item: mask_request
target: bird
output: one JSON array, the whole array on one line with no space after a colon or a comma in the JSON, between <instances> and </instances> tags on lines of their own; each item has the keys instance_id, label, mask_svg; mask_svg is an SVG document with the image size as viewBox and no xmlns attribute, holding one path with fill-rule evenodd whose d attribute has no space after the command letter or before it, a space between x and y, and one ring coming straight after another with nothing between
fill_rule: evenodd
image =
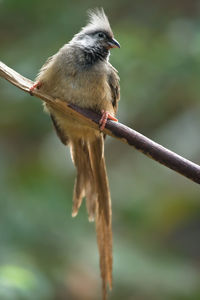
<instances>
[{"instance_id":1,"label":"bird","mask_svg":"<svg viewBox=\"0 0 200 300\"><path fill-rule=\"evenodd\" d=\"M54 110L49 104L45 104L45 109L49 114L57 134L61 141L65 146L69 145L72 159L77 171L74 187L73 198L72 217L76 216L83 199L85 197L89 221L95 221L96 225L97 241L100 259L100 269L102 281L103 299L107 299L107 291L108 287L112 289L112 219L111 199L104 155L104 143L105 135L103 132L108 118L117 122L116 117L120 95L119 77L118 72L109 62L110 50L113 48L120 48L119 42L115 39L107 16L102 8L97 8L88 11L88 23L67 43L54 55L49 58L39 71L34 84L30 89L31 95L36 88L56 99L57 98L80 107L90 109L101 115L100 126L99 130L91 128L82 124L70 116L66 117L59 112Z\"/></svg>"}]
</instances>

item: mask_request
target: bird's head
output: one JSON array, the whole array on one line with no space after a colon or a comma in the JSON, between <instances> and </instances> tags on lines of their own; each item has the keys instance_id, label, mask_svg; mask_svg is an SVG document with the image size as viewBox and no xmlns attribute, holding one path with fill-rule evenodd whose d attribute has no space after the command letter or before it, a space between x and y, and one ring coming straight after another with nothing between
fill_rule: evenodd
<instances>
[{"instance_id":1,"label":"bird's head","mask_svg":"<svg viewBox=\"0 0 200 300\"><path fill-rule=\"evenodd\" d=\"M84 27L82 29L79 33L75 35L72 41L73 42L74 42L81 47L89 49L102 49L106 51L107 51L113 48L120 48L120 44L114 39L114 36L112 31L107 17L105 14L103 9L94 9L96 10L91 10L88 12L89 18L89 23Z\"/></svg>"}]
</instances>

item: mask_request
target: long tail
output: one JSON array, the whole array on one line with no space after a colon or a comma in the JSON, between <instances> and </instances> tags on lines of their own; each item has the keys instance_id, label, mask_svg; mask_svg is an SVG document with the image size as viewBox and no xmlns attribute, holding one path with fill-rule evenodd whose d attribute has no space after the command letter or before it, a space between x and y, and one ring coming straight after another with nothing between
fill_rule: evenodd
<instances>
[{"instance_id":1,"label":"long tail","mask_svg":"<svg viewBox=\"0 0 200 300\"><path fill-rule=\"evenodd\" d=\"M96 223L97 239L100 257L100 265L103 288L103 299L105 300L107 296L107 283L112 289L112 247L111 208L111 201L104 157L104 142L102 134L91 141L86 141L82 139L74 140L71 143L71 150L72 158L77 169L77 175L74 188L73 205L72 216L76 215L81 204L83 197L86 197L86 203L89 217L89 221L95 219Z\"/></svg>"}]
</instances>

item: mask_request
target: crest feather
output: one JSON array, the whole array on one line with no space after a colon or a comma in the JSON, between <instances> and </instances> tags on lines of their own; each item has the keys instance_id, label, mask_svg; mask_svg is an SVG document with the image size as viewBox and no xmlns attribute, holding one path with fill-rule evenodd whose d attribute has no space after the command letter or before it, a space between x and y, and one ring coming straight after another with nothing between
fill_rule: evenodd
<instances>
[{"instance_id":1,"label":"crest feather","mask_svg":"<svg viewBox=\"0 0 200 300\"><path fill-rule=\"evenodd\" d=\"M98 8L94 9L88 10L89 22L86 26L82 28L82 32L93 31L106 31L109 35L113 36L113 32L112 31L107 17L104 12L103 8Z\"/></svg>"}]
</instances>

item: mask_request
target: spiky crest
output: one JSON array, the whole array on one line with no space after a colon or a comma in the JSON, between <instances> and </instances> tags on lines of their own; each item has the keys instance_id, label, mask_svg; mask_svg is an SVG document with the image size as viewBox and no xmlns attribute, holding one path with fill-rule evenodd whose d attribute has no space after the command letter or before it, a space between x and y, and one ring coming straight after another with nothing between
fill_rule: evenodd
<instances>
[{"instance_id":1,"label":"spiky crest","mask_svg":"<svg viewBox=\"0 0 200 300\"><path fill-rule=\"evenodd\" d=\"M98 8L94 9L88 10L89 21L87 25L86 26L82 28L81 33L85 33L95 31L103 31L110 35L112 37L113 37L113 33L110 26L108 19L104 12L103 8Z\"/></svg>"}]
</instances>

